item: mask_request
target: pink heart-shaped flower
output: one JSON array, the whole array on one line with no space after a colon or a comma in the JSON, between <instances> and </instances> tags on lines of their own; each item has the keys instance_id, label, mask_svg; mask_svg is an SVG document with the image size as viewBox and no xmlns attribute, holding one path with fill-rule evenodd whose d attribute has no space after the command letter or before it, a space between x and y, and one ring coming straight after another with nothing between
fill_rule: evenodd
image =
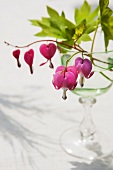
<instances>
[{"instance_id":1,"label":"pink heart-shaped flower","mask_svg":"<svg viewBox=\"0 0 113 170\"><path fill-rule=\"evenodd\" d=\"M63 95L62 97L65 101L66 97L67 99L66 92L69 88L69 90L74 90L77 85L77 79L78 75L76 70L74 66L67 66L69 67L62 66L58 66L56 69L55 74L53 76L53 80L52 82L55 88L55 89L59 90L61 87L63 90Z\"/></svg>"},{"instance_id":2,"label":"pink heart-shaped flower","mask_svg":"<svg viewBox=\"0 0 113 170\"><path fill-rule=\"evenodd\" d=\"M21 67L21 65L19 61L20 51L18 48L16 51L15 49L12 53L12 55L16 58L17 62L17 66L20 67Z\"/></svg>"},{"instance_id":3,"label":"pink heart-shaped flower","mask_svg":"<svg viewBox=\"0 0 113 170\"><path fill-rule=\"evenodd\" d=\"M14 53L12 53L15 58L18 59L20 55L20 50L18 49L14 51L12 52Z\"/></svg>"},{"instance_id":4,"label":"pink heart-shaped flower","mask_svg":"<svg viewBox=\"0 0 113 170\"><path fill-rule=\"evenodd\" d=\"M54 43L51 43L47 44L42 44L39 49L41 54L47 59L50 60L54 55L56 51L56 45Z\"/></svg>"},{"instance_id":5,"label":"pink heart-shaped flower","mask_svg":"<svg viewBox=\"0 0 113 170\"><path fill-rule=\"evenodd\" d=\"M25 51L24 58L25 62L29 65L31 73L32 75L33 71L32 67L34 56L34 51L35 50L32 49L28 50L26 53Z\"/></svg>"},{"instance_id":6,"label":"pink heart-shaped flower","mask_svg":"<svg viewBox=\"0 0 113 170\"><path fill-rule=\"evenodd\" d=\"M32 49L28 50L26 53L25 51L24 58L25 62L30 66L32 66L34 57L34 51L35 50Z\"/></svg>"}]
</instances>

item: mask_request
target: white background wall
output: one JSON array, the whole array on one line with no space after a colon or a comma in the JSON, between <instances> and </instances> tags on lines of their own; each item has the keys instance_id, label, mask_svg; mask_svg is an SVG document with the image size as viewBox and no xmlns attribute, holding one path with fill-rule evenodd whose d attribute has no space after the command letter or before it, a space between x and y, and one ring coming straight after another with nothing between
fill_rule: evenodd
<instances>
[{"instance_id":1,"label":"white background wall","mask_svg":"<svg viewBox=\"0 0 113 170\"><path fill-rule=\"evenodd\" d=\"M16 61L11 55L14 48L8 46L3 42L6 41L15 45L25 45L33 41L40 39L34 36L33 35L40 29L32 26L28 19L41 19L42 16L47 16L46 5L48 5L54 8L59 11L65 10L66 16L73 21L73 10L76 5L79 6L79 4L83 2L83 0L65 0L8 0L0 0L0 108L0 170L16 170L25 169L29 170L34 169L30 165L30 160L36 163L36 169L38 168L41 170L47 169L48 170L69 170L68 163L65 162L74 160L73 158L69 157L62 152L58 146L55 148L57 148L54 153L55 146L51 146L51 150L44 151L47 155L47 159L41 157L29 145L26 152L25 148L28 144L26 141L30 138L34 140L33 136L27 131L31 130L32 132L43 134L58 140L60 132L64 130L68 126L74 125L74 119L80 122L82 115L81 113L82 109L78 102L78 97L72 94L73 93L68 93L68 100L64 102L61 98L61 91L56 91L51 84L53 70L48 69L48 66L39 67L39 64L45 60L39 56L38 49L38 44L33 47L35 51L36 55L34 65L34 74L30 75L28 67L23 60L23 56L21 55L22 68L20 69L16 67ZM108 129L113 129L113 111L112 107L113 103L113 88L108 93L98 98L98 102L94 107L94 112L93 116L97 123L97 124L106 125ZM60 61L57 53L54 59L53 58L54 63L60 64ZM98 2L98 0L91 0L87 1L94 4ZM21 54L25 53L23 52L28 49L23 49ZM38 142L39 137L35 138ZM60 168L61 164L64 169ZM14 163L16 159L17 163ZM112 6L112 2L110 1L110 2ZM24 158L23 160L22 155Z\"/></svg>"}]
</instances>

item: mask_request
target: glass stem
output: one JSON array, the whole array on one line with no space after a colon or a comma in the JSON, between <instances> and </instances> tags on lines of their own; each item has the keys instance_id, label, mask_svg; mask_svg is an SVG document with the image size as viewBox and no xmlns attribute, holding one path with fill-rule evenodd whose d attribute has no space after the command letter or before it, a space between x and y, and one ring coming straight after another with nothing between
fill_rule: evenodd
<instances>
[{"instance_id":1,"label":"glass stem","mask_svg":"<svg viewBox=\"0 0 113 170\"><path fill-rule=\"evenodd\" d=\"M80 132L82 139L86 139L88 138L93 139L93 137L96 131L96 129L92 119L91 110L94 103L96 103L96 99L94 98L86 97L88 98L84 97L80 97L82 98L79 98L79 102L83 105L84 112L84 116L80 124Z\"/></svg>"}]
</instances>

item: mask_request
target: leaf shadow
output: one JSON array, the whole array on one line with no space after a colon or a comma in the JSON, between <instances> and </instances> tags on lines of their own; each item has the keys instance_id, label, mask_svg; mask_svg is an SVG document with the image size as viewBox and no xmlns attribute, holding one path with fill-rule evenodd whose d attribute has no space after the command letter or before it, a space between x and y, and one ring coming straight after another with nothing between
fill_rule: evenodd
<instances>
[{"instance_id":1,"label":"leaf shadow","mask_svg":"<svg viewBox=\"0 0 113 170\"><path fill-rule=\"evenodd\" d=\"M29 97L22 96L21 94L19 95L13 95L1 94L0 97L0 106L1 104L0 113L0 134L3 139L8 142L9 145L11 146L14 157L16 158L16 154L17 150L15 143L16 142L17 144L18 142L17 147L19 146L21 149L17 151L20 153L21 153L21 160L23 161L27 159L27 161L32 168L37 168L37 164L33 159L32 154L29 154L33 152L34 152L44 158L46 158L46 154L45 154L44 150L49 149L51 149L49 144L53 143L53 142L50 137L49 137L43 132L37 130L35 133L31 128L24 126L23 122L22 121L14 118L17 116L19 115L17 114L21 114L21 117L26 120L27 119L29 118L30 120L34 113L38 117L37 122L37 123L40 124L40 127L46 126L45 125L41 116L42 113L44 113L44 110L40 107L38 106L26 105L26 103L29 103L34 100L33 99ZM16 111L15 116L14 115L15 109ZM29 114L25 114L28 112L29 112Z\"/></svg>"}]
</instances>

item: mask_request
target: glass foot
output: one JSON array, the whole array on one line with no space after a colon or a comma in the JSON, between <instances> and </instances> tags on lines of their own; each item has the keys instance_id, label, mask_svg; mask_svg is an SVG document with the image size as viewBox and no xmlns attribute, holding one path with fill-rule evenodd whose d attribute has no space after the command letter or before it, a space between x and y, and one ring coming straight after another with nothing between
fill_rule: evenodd
<instances>
[{"instance_id":1,"label":"glass foot","mask_svg":"<svg viewBox=\"0 0 113 170\"><path fill-rule=\"evenodd\" d=\"M95 134L93 134L88 137L82 137L82 136L77 128L72 128L67 130L61 135L60 142L61 146L65 152L66 151L69 154L76 157L81 158L85 160L87 160L92 161L92 160L100 158L110 154L113 150L113 135L110 135L105 129L101 129L97 130Z\"/></svg>"}]
</instances>

